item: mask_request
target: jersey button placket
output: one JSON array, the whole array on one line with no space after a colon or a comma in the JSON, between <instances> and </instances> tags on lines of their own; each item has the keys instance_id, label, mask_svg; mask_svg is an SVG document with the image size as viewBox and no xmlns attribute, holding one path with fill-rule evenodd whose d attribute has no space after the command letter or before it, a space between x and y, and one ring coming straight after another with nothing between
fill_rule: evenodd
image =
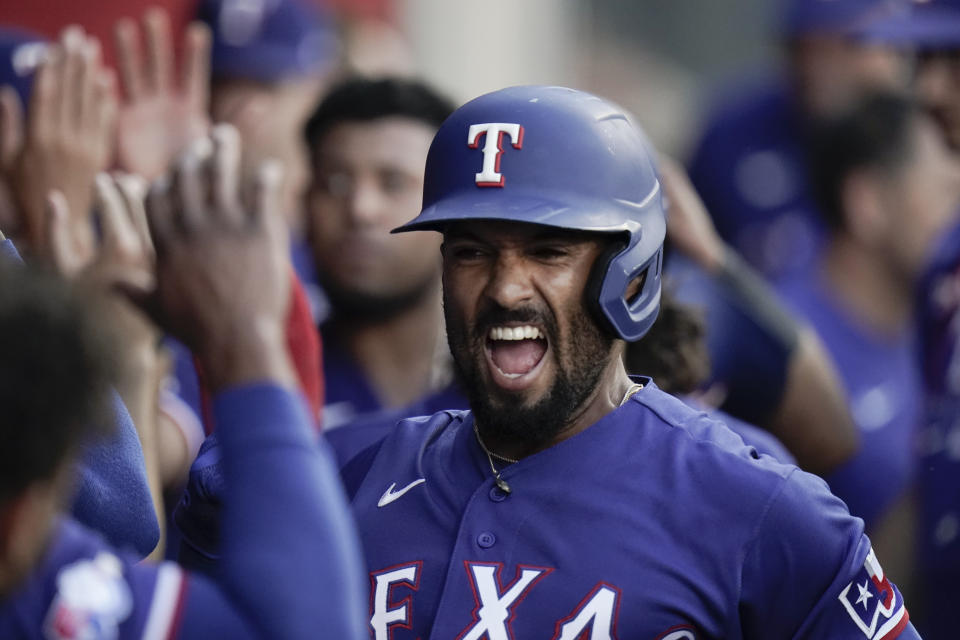
<instances>
[{"instance_id":1,"label":"jersey button placket","mask_svg":"<svg viewBox=\"0 0 960 640\"><path fill-rule=\"evenodd\" d=\"M477 536L476 540L477 544L480 548L487 549L493 547L496 543L496 536L491 532L482 532Z\"/></svg>"}]
</instances>

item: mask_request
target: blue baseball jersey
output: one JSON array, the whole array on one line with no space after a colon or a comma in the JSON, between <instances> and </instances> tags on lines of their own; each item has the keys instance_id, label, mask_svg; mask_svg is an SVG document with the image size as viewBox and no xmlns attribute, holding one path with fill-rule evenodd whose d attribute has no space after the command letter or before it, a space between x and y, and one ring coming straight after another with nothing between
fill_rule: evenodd
<instances>
[{"instance_id":1,"label":"blue baseball jersey","mask_svg":"<svg viewBox=\"0 0 960 640\"><path fill-rule=\"evenodd\" d=\"M872 552L861 521L853 517L819 478L758 454L730 430L649 384L622 406L577 435L501 470L512 491L508 495L496 487L488 460L474 436L471 412L451 411L401 422L384 441L360 454L342 470L365 550L369 579L369 632L374 640L505 640L509 638L689 640L704 638L800 638L863 639L917 638L901 597Z\"/></svg>"},{"instance_id":2,"label":"blue baseball jersey","mask_svg":"<svg viewBox=\"0 0 960 640\"><path fill-rule=\"evenodd\" d=\"M68 640L77 639L176 638L180 631L187 580L180 568L170 563L154 566L136 564L137 559L116 553L99 536L73 520L60 520L54 527L52 540L40 564L21 588L11 597L0 603L0 637L7 639Z\"/></svg>"},{"instance_id":3,"label":"blue baseball jersey","mask_svg":"<svg viewBox=\"0 0 960 640\"><path fill-rule=\"evenodd\" d=\"M920 545L919 580L927 603L923 627L928 638L946 640L956 637L956 623L953 614L956 603L960 601L960 472L960 224L957 224L941 241L921 282L918 323L926 404L918 468Z\"/></svg>"},{"instance_id":4,"label":"blue baseball jersey","mask_svg":"<svg viewBox=\"0 0 960 640\"><path fill-rule=\"evenodd\" d=\"M818 333L833 359L846 392L853 419L859 431L861 444L855 456L826 478L833 492L847 503L851 513L864 519L868 530L903 493L914 479L916 444L921 416L921 385L914 341L910 329L893 336L878 335L861 326L845 312L841 303L834 298L819 271L812 276L793 280L780 288L786 302L809 322Z\"/></svg>"},{"instance_id":5,"label":"blue baseball jersey","mask_svg":"<svg viewBox=\"0 0 960 640\"><path fill-rule=\"evenodd\" d=\"M797 102L791 92L782 82L768 80L736 86L720 99L710 115L689 162L690 177L712 217L721 236L754 266L771 279L808 272L822 239L824 229L811 195L802 146L803 118L796 106Z\"/></svg>"}]
</instances>

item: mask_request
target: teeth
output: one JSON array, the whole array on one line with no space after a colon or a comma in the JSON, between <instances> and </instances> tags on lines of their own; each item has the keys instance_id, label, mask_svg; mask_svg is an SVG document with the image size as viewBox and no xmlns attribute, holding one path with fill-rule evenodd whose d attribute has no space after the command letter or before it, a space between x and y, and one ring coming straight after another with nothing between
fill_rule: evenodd
<instances>
[{"instance_id":1,"label":"teeth","mask_svg":"<svg viewBox=\"0 0 960 640\"><path fill-rule=\"evenodd\" d=\"M510 327L491 327L488 337L492 340L499 340L514 341L528 339L545 339L545 336L539 328L527 325L526 326Z\"/></svg>"}]
</instances>

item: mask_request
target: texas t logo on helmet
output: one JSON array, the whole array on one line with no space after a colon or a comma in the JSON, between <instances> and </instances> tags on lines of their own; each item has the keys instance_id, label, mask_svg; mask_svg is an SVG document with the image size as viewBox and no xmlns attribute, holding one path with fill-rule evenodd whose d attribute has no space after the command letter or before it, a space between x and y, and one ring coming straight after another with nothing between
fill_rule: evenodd
<instances>
[{"instance_id":1,"label":"texas t logo on helmet","mask_svg":"<svg viewBox=\"0 0 960 640\"><path fill-rule=\"evenodd\" d=\"M475 174L476 185L483 187L504 187L504 178L500 171L500 162L503 151L503 137L505 133L510 137L513 148L522 149L524 127L515 123L484 123L470 125L468 133L468 146L473 149L478 148L480 137L485 135L486 141L482 150L483 156L482 172Z\"/></svg>"}]
</instances>

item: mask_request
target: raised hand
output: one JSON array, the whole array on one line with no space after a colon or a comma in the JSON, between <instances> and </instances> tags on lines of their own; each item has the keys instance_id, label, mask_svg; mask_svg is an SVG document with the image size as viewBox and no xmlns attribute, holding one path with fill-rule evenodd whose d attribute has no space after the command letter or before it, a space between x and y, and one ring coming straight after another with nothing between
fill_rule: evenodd
<instances>
[{"instance_id":1,"label":"raised hand","mask_svg":"<svg viewBox=\"0 0 960 640\"><path fill-rule=\"evenodd\" d=\"M191 24L185 34L180 69L176 75L171 31L168 14L162 9L151 9L144 16L141 29L132 19L118 21L115 31L117 56L124 96L120 108L117 130L116 158L118 166L126 172L138 174L149 180L155 179L165 172L173 160L195 140L205 137L209 130L208 110L210 38L209 30L200 23Z\"/></svg>"},{"instance_id":2,"label":"raised hand","mask_svg":"<svg viewBox=\"0 0 960 640\"><path fill-rule=\"evenodd\" d=\"M112 143L112 128L116 111L112 74L101 65L99 41L86 36L80 27L72 26L65 30L59 44L50 46L47 59L38 68L25 122L16 95L6 89L0 96L3 138L0 169L18 207L29 250L43 257L49 257L44 199L56 189L70 214L84 221L91 206L94 176L108 165ZM93 230L89 225L75 224L68 227L80 235L74 238L75 245L88 251L87 260L93 248Z\"/></svg>"},{"instance_id":3,"label":"raised hand","mask_svg":"<svg viewBox=\"0 0 960 640\"><path fill-rule=\"evenodd\" d=\"M144 203L146 183L137 176L119 174L112 176L102 173L96 176L96 208L99 213L100 243L92 248L78 243L77 239L95 236L93 216L80 217L71 215L65 198L57 191L52 192L47 199L48 233L47 241L53 263L60 272L68 277L77 277L104 290L117 290L139 298L148 295L154 288L154 251L147 224ZM88 228L81 230L74 228L81 225Z\"/></svg>"},{"instance_id":4,"label":"raised hand","mask_svg":"<svg viewBox=\"0 0 960 640\"><path fill-rule=\"evenodd\" d=\"M285 319L289 303L289 266L285 251L286 232L279 209L281 171L277 163L265 163L258 172L251 205L245 206L241 199L239 135L230 125L217 125L210 139L196 142L176 164L170 178L154 184L147 201L148 218L157 254L157 305L165 328L185 342L199 356L214 391L226 385L269 379L296 386L285 349Z\"/></svg>"}]
</instances>

